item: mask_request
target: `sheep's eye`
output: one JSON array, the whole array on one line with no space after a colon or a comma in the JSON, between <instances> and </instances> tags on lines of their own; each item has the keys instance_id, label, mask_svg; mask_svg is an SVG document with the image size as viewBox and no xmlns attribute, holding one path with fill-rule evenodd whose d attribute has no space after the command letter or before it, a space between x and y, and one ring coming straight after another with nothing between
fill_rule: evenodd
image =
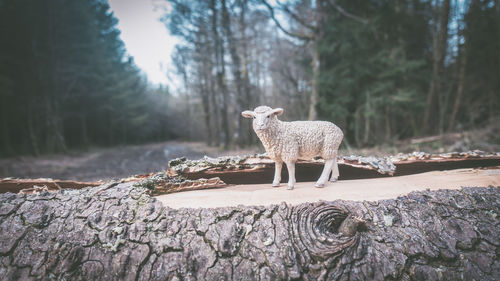
<instances>
[{"instance_id":1,"label":"sheep's eye","mask_svg":"<svg viewBox=\"0 0 500 281\"><path fill-rule=\"evenodd\" d=\"M271 117L269 116L269 115L265 117L267 118Z\"/></svg>"}]
</instances>

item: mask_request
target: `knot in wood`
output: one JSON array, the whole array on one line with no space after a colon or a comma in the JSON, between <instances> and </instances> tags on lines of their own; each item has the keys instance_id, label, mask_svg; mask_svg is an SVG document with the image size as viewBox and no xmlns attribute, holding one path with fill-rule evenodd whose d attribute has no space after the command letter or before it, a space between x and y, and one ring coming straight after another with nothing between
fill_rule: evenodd
<instances>
[{"instance_id":1,"label":"knot in wood","mask_svg":"<svg viewBox=\"0 0 500 281\"><path fill-rule=\"evenodd\" d=\"M325 260L333 256L340 254L345 249L353 245L357 240L357 236L354 232L352 235L346 235L338 231L344 220L349 216L349 212L343 209L328 203L323 202L314 204L306 204L298 206L292 210L291 221L294 241L301 248L300 252L305 253L309 253L311 258L318 260Z\"/></svg>"},{"instance_id":2,"label":"knot in wood","mask_svg":"<svg viewBox=\"0 0 500 281\"><path fill-rule=\"evenodd\" d=\"M347 216L339 227L338 229L340 233L346 236L353 236L358 232L362 231L366 231L367 229L366 221L365 221L360 217L355 216L351 214L351 215Z\"/></svg>"}]
</instances>

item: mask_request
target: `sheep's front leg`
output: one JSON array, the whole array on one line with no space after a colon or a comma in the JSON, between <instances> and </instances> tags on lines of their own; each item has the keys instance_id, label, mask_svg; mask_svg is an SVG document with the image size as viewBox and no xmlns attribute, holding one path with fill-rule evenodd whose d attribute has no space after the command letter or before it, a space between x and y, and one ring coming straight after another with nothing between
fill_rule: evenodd
<instances>
[{"instance_id":1,"label":"sheep's front leg","mask_svg":"<svg viewBox=\"0 0 500 281\"><path fill-rule=\"evenodd\" d=\"M325 184L328 179L329 176L332 169L332 167L334 163L334 159L329 159L331 160L325 160L325 163L323 171L315 186L316 187L320 188L324 187Z\"/></svg>"},{"instance_id":2,"label":"sheep's front leg","mask_svg":"<svg viewBox=\"0 0 500 281\"><path fill-rule=\"evenodd\" d=\"M288 170L288 174L289 178L287 189L291 191L294 187L296 181L295 178L295 161L287 161L286 164Z\"/></svg>"},{"instance_id":3,"label":"sheep's front leg","mask_svg":"<svg viewBox=\"0 0 500 281\"><path fill-rule=\"evenodd\" d=\"M282 166L283 162L279 161L275 161L275 170L274 179L272 185L273 187L277 187L280 185L281 177Z\"/></svg>"}]
</instances>

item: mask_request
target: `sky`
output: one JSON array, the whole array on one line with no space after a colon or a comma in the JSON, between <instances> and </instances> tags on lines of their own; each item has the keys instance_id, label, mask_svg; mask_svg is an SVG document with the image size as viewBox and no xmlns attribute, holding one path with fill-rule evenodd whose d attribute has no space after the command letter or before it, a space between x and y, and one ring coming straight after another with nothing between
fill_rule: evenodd
<instances>
[{"instance_id":1,"label":"sky","mask_svg":"<svg viewBox=\"0 0 500 281\"><path fill-rule=\"evenodd\" d=\"M179 42L178 39L170 35L166 27L159 19L163 14L166 1L162 0L109 0L109 4L113 12L115 17L119 20L118 27L121 31L121 38L125 45L128 54L133 57L136 65L146 74L148 79L152 84L159 85L173 85L177 84L175 75L167 74L173 69L170 56L174 49L175 44Z\"/></svg>"}]
</instances>

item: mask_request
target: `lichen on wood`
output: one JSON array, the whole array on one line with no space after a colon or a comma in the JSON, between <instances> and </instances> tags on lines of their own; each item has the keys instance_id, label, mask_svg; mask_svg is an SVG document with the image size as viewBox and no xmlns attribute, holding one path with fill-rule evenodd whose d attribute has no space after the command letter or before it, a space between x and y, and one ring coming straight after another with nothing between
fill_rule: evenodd
<instances>
[{"instance_id":1,"label":"lichen on wood","mask_svg":"<svg viewBox=\"0 0 500 281\"><path fill-rule=\"evenodd\" d=\"M340 180L394 176L411 174L439 170L495 166L500 165L500 153L488 153L480 151L473 151L469 152L458 152L438 154L431 154L420 152L416 152L409 154L400 154L385 157L345 156L339 157L338 161L340 172ZM169 162L169 173L173 175L180 175L189 179L195 179L203 177L217 177L229 184L250 184L271 182L274 171L274 162L264 154L257 154L253 155L220 157L216 158L205 157L199 160L191 160L184 158L175 159ZM298 181L315 181L321 172L324 162L318 158L313 160L299 160L296 165L296 176ZM287 173L283 170L282 177L284 181L287 177Z\"/></svg>"},{"instance_id":2,"label":"lichen on wood","mask_svg":"<svg viewBox=\"0 0 500 281\"><path fill-rule=\"evenodd\" d=\"M472 151L462 152L453 152L434 154L422 152L416 152L404 154L402 153L389 157L390 161L397 163L405 161L431 160L438 161L454 159L454 160L477 159L483 159L487 158L492 159L500 159L500 152L493 153L477 150Z\"/></svg>"},{"instance_id":3,"label":"lichen on wood","mask_svg":"<svg viewBox=\"0 0 500 281\"><path fill-rule=\"evenodd\" d=\"M134 184L134 186L141 187L148 189L151 195L157 195L166 194L184 191L190 191L195 190L215 188L220 188L228 185L216 177L208 179L202 178L197 179L193 180L186 179L180 176L172 176L165 173L158 173L150 176L139 181Z\"/></svg>"}]
</instances>

